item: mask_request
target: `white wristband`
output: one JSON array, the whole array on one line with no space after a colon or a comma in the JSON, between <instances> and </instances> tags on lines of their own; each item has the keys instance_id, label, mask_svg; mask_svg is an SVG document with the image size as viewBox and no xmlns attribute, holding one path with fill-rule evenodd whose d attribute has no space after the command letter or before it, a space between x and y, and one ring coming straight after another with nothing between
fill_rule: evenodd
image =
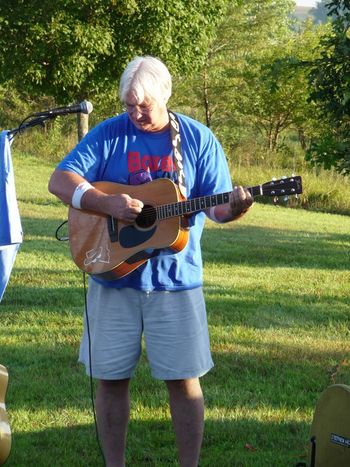
<instances>
[{"instance_id":1,"label":"white wristband","mask_svg":"<svg viewBox=\"0 0 350 467\"><path fill-rule=\"evenodd\" d=\"M73 207L77 209L81 209L81 201L82 197L87 190L94 189L94 187L88 182L81 182L76 188L72 196L72 199L71 204Z\"/></svg>"}]
</instances>

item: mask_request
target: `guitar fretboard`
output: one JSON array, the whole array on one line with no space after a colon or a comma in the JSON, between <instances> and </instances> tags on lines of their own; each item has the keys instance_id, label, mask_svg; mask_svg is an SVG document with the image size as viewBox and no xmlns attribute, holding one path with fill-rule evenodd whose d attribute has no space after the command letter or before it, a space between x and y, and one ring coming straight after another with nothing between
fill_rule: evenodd
<instances>
[{"instance_id":1,"label":"guitar fretboard","mask_svg":"<svg viewBox=\"0 0 350 467\"><path fill-rule=\"evenodd\" d=\"M219 205L225 204L229 202L229 197L231 192L226 192L224 193L195 198L168 204L160 205L156 207L157 215L157 219L162 220L173 217L187 215L213 207ZM262 184L257 186L247 188L253 197L258 196L263 194Z\"/></svg>"}]
</instances>

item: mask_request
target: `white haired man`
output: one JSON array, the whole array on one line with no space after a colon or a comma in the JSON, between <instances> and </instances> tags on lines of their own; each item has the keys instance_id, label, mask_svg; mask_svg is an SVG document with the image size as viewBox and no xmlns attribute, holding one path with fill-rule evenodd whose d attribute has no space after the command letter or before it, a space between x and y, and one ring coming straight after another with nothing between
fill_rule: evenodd
<instances>
[{"instance_id":1,"label":"white haired man","mask_svg":"<svg viewBox=\"0 0 350 467\"><path fill-rule=\"evenodd\" d=\"M141 340L144 335L148 361L154 378L165 381L169 394L170 408L179 454L180 466L193 467L198 465L203 434L204 418L204 404L199 378L212 368L207 321L202 289L202 266L200 239L206 215L216 222L226 222L236 219L249 209L253 201L248 191L242 187L232 188L231 180L223 150L211 131L199 122L181 114L176 114L178 120L187 198L201 197L224 192L231 192L229 202L205 209L188 217L190 235L188 245L179 253L157 254L126 276L113 280L105 280L96 274L89 277L88 307L91 341L91 369L89 362L89 342L86 323L80 349L80 361L85 364L87 373L98 380L96 399L97 423L107 467L125 467L126 436L129 417L129 383L141 354ZM127 185L145 176L147 180L168 177L178 184L179 175L174 158L175 149L172 141L170 119L167 104L171 95L172 81L167 67L156 57L137 57L127 65L120 82L120 98L126 108L126 112L106 120L91 130L57 167L50 179L49 190L64 202L78 208L105 214L126 223L133 223L144 207L142 200L133 198L126 193L108 194L92 186L94 181L109 181Z\"/></svg>"}]
</instances>

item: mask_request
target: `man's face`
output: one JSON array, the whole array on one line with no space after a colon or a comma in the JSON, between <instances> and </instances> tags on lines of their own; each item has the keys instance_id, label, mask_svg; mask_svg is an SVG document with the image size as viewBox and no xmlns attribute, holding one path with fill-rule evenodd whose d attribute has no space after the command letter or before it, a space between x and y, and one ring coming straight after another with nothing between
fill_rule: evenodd
<instances>
[{"instance_id":1,"label":"man's face","mask_svg":"<svg viewBox=\"0 0 350 467\"><path fill-rule=\"evenodd\" d=\"M160 104L154 100L146 100L139 104L137 104L137 100L132 92L129 92L126 97L125 102L125 107L130 119L137 128L143 131L154 132L160 131L166 127L168 123L168 114L165 104Z\"/></svg>"}]
</instances>

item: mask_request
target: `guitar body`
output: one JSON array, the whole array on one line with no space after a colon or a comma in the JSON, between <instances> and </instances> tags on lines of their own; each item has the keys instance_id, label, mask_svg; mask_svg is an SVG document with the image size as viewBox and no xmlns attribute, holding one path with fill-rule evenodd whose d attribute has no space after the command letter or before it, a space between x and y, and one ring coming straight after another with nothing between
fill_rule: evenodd
<instances>
[{"instance_id":1,"label":"guitar body","mask_svg":"<svg viewBox=\"0 0 350 467\"><path fill-rule=\"evenodd\" d=\"M161 178L141 185L126 185L109 182L97 182L92 184L101 191L108 194L127 194L131 197L141 200L144 204L142 211L133 223L125 223L109 216L90 211L80 210L70 207L68 219L70 248L73 260L80 269L90 274L98 275L104 279L111 280L120 278L130 273L151 258L162 252L177 253L184 249L188 242L189 235L188 216L193 213L206 210L214 206L228 203L230 199L230 192L209 195L191 199L185 199L181 194L177 185L167 178ZM252 196L272 196L276 199L279 196L297 195L302 193L302 185L300 176L293 177L270 181L258 186L247 187Z\"/></svg>"},{"instance_id":2,"label":"guitar body","mask_svg":"<svg viewBox=\"0 0 350 467\"><path fill-rule=\"evenodd\" d=\"M10 453L11 447L11 432L7 414L5 406L5 397L7 389L8 383L8 373L6 367L0 364L0 465L3 465L6 461Z\"/></svg>"},{"instance_id":3,"label":"guitar body","mask_svg":"<svg viewBox=\"0 0 350 467\"><path fill-rule=\"evenodd\" d=\"M109 194L127 194L131 197L141 200L144 204L143 212L151 214L146 218L141 218L130 224L121 221L95 212L80 210L70 207L68 219L70 247L73 260L80 269L90 274L96 274L105 279L110 280L117 279L130 273L151 258L157 255L159 250L170 248L171 252L176 253L182 250L188 243L189 231L186 218L182 216L159 220L155 216L155 208L160 205L184 200L177 187L170 179L161 178L142 185L127 185L110 182L97 182L93 184L98 189Z\"/></svg>"}]
</instances>

